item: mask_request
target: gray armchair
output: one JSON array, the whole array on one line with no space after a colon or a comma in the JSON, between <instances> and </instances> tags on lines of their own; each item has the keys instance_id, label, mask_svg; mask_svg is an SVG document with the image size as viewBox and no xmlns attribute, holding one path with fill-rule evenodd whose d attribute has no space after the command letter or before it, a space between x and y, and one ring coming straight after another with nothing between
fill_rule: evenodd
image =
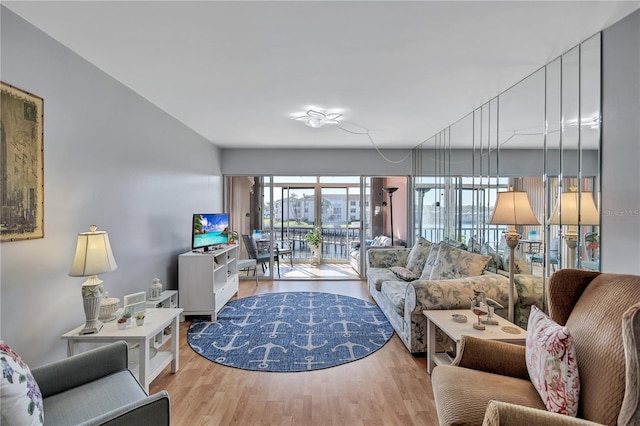
<instances>
[{"instance_id":1,"label":"gray armchair","mask_svg":"<svg viewBox=\"0 0 640 426\"><path fill-rule=\"evenodd\" d=\"M164 391L148 396L128 367L128 348L126 342L120 341L43 366L31 369L32 374L40 389L44 400L44 419L46 425L170 425L170 409L168 392Z\"/></svg>"}]
</instances>

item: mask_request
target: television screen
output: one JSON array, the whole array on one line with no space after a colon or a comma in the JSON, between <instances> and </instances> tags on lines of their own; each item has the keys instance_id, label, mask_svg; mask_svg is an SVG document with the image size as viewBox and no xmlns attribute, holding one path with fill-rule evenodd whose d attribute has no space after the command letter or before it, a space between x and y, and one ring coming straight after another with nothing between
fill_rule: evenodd
<instances>
[{"instance_id":1,"label":"television screen","mask_svg":"<svg viewBox=\"0 0 640 426\"><path fill-rule=\"evenodd\" d=\"M205 252L209 246L219 245L228 243L229 223L229 215L226 213L214 213L210 214L193 214L192 241L192 249L205 248Z\"/></svg>"}]
</instances>

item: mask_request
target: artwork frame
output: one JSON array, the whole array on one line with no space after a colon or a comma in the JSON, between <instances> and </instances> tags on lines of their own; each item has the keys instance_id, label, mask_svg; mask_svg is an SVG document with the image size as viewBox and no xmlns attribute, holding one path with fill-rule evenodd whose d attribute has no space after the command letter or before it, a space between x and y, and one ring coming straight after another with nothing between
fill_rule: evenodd
<instances>
[{"instance_id":1,"label":"artwork frame","mask_svg":"<svg viewBox=\"0 0 640 426\"><path fill-rule=\"evenodd\" d=\"M0 139L2 155L0 159L0 242L6 242L44 238L44 100L40 97L4 82L0 82Z\"/></svg>"}]
</instances>

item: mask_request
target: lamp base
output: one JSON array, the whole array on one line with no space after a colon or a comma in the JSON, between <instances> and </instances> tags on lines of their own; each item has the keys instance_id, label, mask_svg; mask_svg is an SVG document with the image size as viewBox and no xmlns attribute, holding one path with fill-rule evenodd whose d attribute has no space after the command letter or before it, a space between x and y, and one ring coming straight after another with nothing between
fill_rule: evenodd
<instances>
[{"instance_id":1,"label":"lamp base","mask_svg":"<svg viewBox=\"0 0 640 426\"><path fill-rule=\"evenodd\" d=\"M98 333L103 326L103 323L98 320L89 320L91 321L87 321L84 327L79 333L81 335L91 334Z\"/></svg>"},{"instance_id":2,"label":"lamp base","mask_svg":"<svg viewBox=\"0 0 640 426\"><path fill-rule=\"evenodd\" d=\"M98 319L103 292L102 281L97 278L97 276L92 276L87 279L81 288L83 300L83 305L85 313L86 321L84 328L80 331L79 335L92 334L99 332L103 325Z\"/></svg>"}]
</instances>

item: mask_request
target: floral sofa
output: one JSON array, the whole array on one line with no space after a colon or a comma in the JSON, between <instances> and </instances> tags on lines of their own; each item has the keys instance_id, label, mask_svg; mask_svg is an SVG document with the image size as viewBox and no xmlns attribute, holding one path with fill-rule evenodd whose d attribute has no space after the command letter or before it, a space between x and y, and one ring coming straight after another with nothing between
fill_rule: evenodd
<instances>
[{"instance_id":1,"label":"floral sofa","mask_svg":"<svg viewBox=\"0 0 640 426\"><path fill-rule=\"evenodd\" d=\"M475 290L485 292L486 296L505 307L495 311L499 316L507 317L509 279L505 276L484 270L492 258L454 247L446 243L433 244L421 238L412 248L396 247L367 251L367 277L370 294L387 317L405 345L411 353L426 353L427 337L426 318L421 311L433 309L469 309ZM542 306L542 282L529 279L518 274L515 278L517 297L514 311L517 324L526 329L527 317L524 312L529 312L531 304ZM438 337L437 341L442 344L442 338Z\"/></svg>"},{"instance_id":2,"label":"floral sofa","mask_svg":"<svg viewBox=\"0 0 640 426\"><path fill-rule=\"evenodd\" d=\"M349 259L351 265L354 270L358 273L360 273L360 259L361 247L362 245L360 241L352 241L350 246ZM365 240L365 244L368 249L374 249L378 248L391 247L391 238L383 235L375 237L373 240ZM401 246L406 247L406 241L396 239L394 242L394 246Z\"/></svg>"}]
</instances>

